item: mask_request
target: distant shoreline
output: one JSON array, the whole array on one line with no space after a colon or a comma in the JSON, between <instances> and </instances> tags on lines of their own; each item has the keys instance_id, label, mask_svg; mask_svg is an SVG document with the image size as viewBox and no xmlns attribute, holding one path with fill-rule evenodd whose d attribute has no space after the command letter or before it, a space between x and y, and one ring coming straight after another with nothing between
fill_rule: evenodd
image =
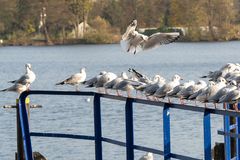
<instances>
[{"instance_id":1,"label":"distant shoreline","mask_svg":"<svg viewBox=\"0 0 240 160\"><path fill-rule=\"evenodd\" d=\"M53 44L48 44L45 42L38 42L22 43L6 43L8 42L1 44L0 43L0 47L15 46L60 46L77 45L104 45L119 44L119 42L109 43L89 43L82 41L84 42L78 42L80 41L72 43L68 42L62 42L64 43L56 42L51 43ZM211 41L206 40L196 41L191 41L179 40L181 41L177 41L173 43L205 43L209 42L210 43L221 42L225 42L240 41L238 40L229 40L223 41L225 40Z\"/></svg>"}]
</instances>

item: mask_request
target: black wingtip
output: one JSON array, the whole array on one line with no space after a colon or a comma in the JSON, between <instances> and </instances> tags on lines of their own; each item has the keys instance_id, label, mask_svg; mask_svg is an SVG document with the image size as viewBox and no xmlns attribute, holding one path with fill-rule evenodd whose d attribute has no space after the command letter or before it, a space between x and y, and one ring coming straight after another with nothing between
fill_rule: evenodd
<instances>
[{"instance_id":1,"label":"black wingtip","mask_svg":"<svg viewBox=\"0 0 240 160\"><path fill-rule=\"evenodd\" d=\"M207 78L207 76L202 76L199 78Z\"/></svg>"},{"instance_id":2,"label":"black wingtip","mask_svg":"<svg viewBox=\"0 0 240 160\"><path fill-rule=\"evenodd\" d=\"M55 85L61 85L65 84L64 80L63 82L56 83Z\"/></svg>"}]
</instances>

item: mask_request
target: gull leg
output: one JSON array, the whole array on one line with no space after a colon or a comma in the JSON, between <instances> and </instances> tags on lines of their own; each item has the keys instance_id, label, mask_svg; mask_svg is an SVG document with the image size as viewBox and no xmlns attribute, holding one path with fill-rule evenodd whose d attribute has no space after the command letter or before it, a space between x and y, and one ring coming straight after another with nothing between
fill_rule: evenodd
<instances>
[{"instance_id":1,"label":"gull leg","mask_svg":"<svg viewBox=\"0 0 240 160\"><path fill-rule=\"evenodd\" d=\"M217 103L214 103L215 110L217 107Z\"/></svg>"},{"instance_id":2,"label":"gull leg","mask_svg":"<svg viewBox=\"0 0 240 160\"><path fill-rule=\"evenodd\" d=\"M207 108L207 104L205 102L204 104L205 108Z\"/></svg>"},{"instance_id":3,"label":"gull leg","mask_svg":"<svg viewBox=\"0 0 240 160\"><path fill-rule=\"evenodd\" d=\"M168 103L171 103L169 96L168 98Z\"/></svg>"},{"instance_id":4,"label":"gull leg","mask_svg":"<svg viewBox=\"0 0 240 160\"><path fill-rule=\"evenodd\" d=\"M121 96L121 93L120 95L119 90L116 90L117 94L117 96Z\"/></svg>"},{"instance_id":5,"label":"gull leg","mask_svg":"<svg viewBox=\"0 0 240 160\"><path fill-rule=\"evenodd\" d=\"M135 95L136 93L136 98L141 98L139 97L138 96L138 91L136 89Z\"/></svg>"},{"instance_id":6,"label":"gull leg","mask_svg":"<svg viewBox=\"0 0 240 160\"><path fill-rule=\"evenodd\" d=\"M160 102L160 98L156 97L156 101L159 102Z\"/></svg>"},{"instance_id":7,"label":"gull leg","mask_svg":"<svg viewBox=\"0 0 240 160\"><path fill-rule=\"evenodd\" d=\"M129 98L133 98L131 97L131 93L128 89L127 94L127 95Z\"/></svg>"},{"instance_id":8,"label":"gull leg","mask_svg":"<svg viewBox=\"0 0 240 160\"><path fill-rule=\"evenodd\" d=\"M180 104L184 105L184 101L181 97L180 100Z\"/></svg>"},{"instance_id":9,"label":"gull leg","mask_svg":"<svg viewBox=\"0 0 240 160\"><path fill-rule=\"evenodd\" d=\"M152 100L151 99L150 97L146 95L146 99L148 100Z\"/></svg>"},{"instance_id":10,"label":"gull leg","mask_svg":"<svg viewBox=\"0 0 240 160\"><path fill-rule=\"evenodd\" d=\"M105 94L109 94L107 89L105 87Z\"/></svg>"},{"instance_id":11,"label":"gull leg","mask_svg":"<svg viewBox=\"0 0 240 160\"><path fill-rule=\"evenodd\" d=\"M81 91L79 89L79 85L76 85L76 91Z\"/></svg>"},{"instance_id":12,"label":"gull leg","mask_svg":"<svg viewBox=\"0 0 240 160\"><path fill-rule=\"evenodd\" d=\"M227 104L225 103L223 103L223 109L226 110L227 108Z\"/></svg>"},{"instance_id":13,"label":"gull leg","mask_svg":"<svg viewBox=\"0 0 240 160\"><path fill-rule=\"evenodd\" d=\"M104 93L107 94L108 94L108 92L106 88L103 88Z\"/></svg>"},{"instance_id":14,"label":"gull leg","mask_svg":"<svg viewBox=\"0 0 240 160\"><path fill-rule=\"evenodd\" d=\"M233 107L236 112L238 112L238 107L237 103L235 103L234 102Z\"/></svg>"}]
</instances>

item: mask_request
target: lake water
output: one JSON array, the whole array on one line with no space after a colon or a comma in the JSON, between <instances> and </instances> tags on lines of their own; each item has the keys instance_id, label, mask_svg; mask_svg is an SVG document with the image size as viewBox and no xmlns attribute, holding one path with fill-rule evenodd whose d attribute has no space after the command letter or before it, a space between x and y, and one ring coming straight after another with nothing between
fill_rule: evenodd
<instances>
[{"instance_id":1,"label":"lake water","mask_svg":"<svg viewBox=\"0 0 240 160\"><path fill-rule=\"evenodd\" d=\"M123 53L119 45L84 45L62 46L38 47L0 47L0 89L4 89L10 85L7 81L16 79L25 72L24 67L24 63L31 63L34 71L37 76L36 81L32 84L31 89L51 90L75 90L70 86L55 86L54 84L70 75L79 71L82 66L86 67L87 74L87 78L90 78L103 70L114 72L118 74L122 71L127 71L130 66L149 76L156 74L160 74L168 79L174 74L178 72L185 80L197 80L200 76L205 74L212 70L216 70L226 63L231 62L240 62L240 42L221 42L219 43L176 43L168 45L136 55L132 55ZM31 96L31 102L35 104L40 104L44 106L40 109L32 109L30 127L32 131L83 134L93 135L93 117L92 102L87 102L85 97L55 96ZM203 114L171 109L171 129L172 153L188 155L197 158L203 158L203 140L202 115ZM32 137L33 146L33 150L41 152L50 160L60 159L83 160L94 160L94 143L90 141L51 138L44 138ZM157 107L137 104L134 111L135 133L135 143L138 144L163 150L162 139L162 109ZM103 100L102 104L103 124L103 136L124 141L125 139L124 124L124 103L110 100ZM0 108L0 159L5 160L14 159L14 153L16 150L16 114L14 109L6 109ZM125 148L109 144L103 143L103 160L125 160ZM222 117L218 116L212 116L212 143L223 141L223 137L216 134L217 130L222 128ZM7 104L14 104L17 94L13 93L0 93L0 106ZM139 151L135 151L136 160L144 153ZM160 156L154 155L155 159L162 159Z\"/></svg>"}]
</instances>

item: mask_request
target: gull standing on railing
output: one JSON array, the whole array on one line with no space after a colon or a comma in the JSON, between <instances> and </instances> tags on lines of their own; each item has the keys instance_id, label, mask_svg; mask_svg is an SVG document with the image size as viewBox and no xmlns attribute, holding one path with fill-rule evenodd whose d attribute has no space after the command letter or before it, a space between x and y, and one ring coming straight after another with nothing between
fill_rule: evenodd
<instances>
[{"instance_id":1,"label":"gull standing on railing","mask_svg":"<svg viewBox=\"0 0 240 160\"><path fill-rule=\"evenodd\" d=\"M218 103L221 97L232 91L237 89L237 82L234 80L232 80L228 85L219 90L216 94L211 97L208 98L208 101L214 103Z\"/></svg>"},{"instance_id":2,"label":"gull standing on railing","mask_svg":"<svg viewBox=\"0 0 240 160\"><path fill-rule=\"evenodd\" d=\"M27 89L29 89L30 85L35 81L36 77L35 73L32 71L32 67L31 64L27 63L26 65L25 63L26 73L19 78L19 79L11 81L9 81L9 83L13 83L17 84L26 85ZM19 85L15 85L15 87L17 86L21 86Z\"/></svg>"},{"instance_id":3,"label":"gull standing on railing","mask_svg":"<svg viewBox=\"0 0 240 160\"><path fill-rule=\"evenodd\" d=\"M98 92L102 92L101 88L102 89L103 87L104 91L102 91L106 93L106 88L105 90L104 85L113 80L117 78L117 75L116 74L111 72L106 72L108 73L101 75L103 76L100 76L96 83L95 87L98 88Z\"/></svg>"},{"instance_id":4,"label":"gull standing on railing","mask_svg":"<svg viewBox=\"0 0 240 160\"><path fill-rule=\"evenodd\" d=\"M32 82L33 83L35 81L36 77L35 73L32 70L31 64L27 63L28 64L25 64L26 71L24 75L23 75L18 79L17 80L9 81L9 83L14 83L11 87L1 90L0 91L3 92L7 91L16 92L20 95L23 91L25 91L29 89Z\"/></svg>"},{"instance_id":5,"label":"gull standing on railing","mask_svg":"<svg viewBox=\"0 0 240 160\"><path fill-rule=\"evenodd\" d=\"M171 81L165 84L154 93L154 96L158 98L163 98L177 86L180 84L180 80L182 80L182 78L178 75L177 74L173 76ZM170 103L170 99L168 98L169 103Z\"/></svg>"},{"instance_id":6,"label":"gull standing on railing","mask_svg":"<svg viewBox=\"0 0 240 160\"><path fill-rule=\"evenodd\" d=\"M128 79L128 77L126 73L127 72L122 72L121 75L111 81L104 84L104 88L105 88L107 94L107 89L113 89L113 87L117 85L119 83L125 79ZM119 93L116 89L117 95L119 95Z\"/></svg>"},{"instance_id":7,"label":"gull standing on railing","mask_svg":"<svg viewBox=\"0 0 240 160\"><path fill-rule=\"evenodd\" d=\"M87 88L91 87L95 87L96 85L96 84L102 75L106 74L108 72L104 71L101 71L99 74L89 79L84 82L84 86L85 84Z\"/></svg>"},{"instance_id":8,"label":"gull standing on railing","mask_svg":"<svg viewBox=\"0 0 240 160\"><path fill-rule=\"evenodd\" d=\"M68 78L63 81L62 81L58 83L55 84L57 85L61 85L68 84L76 87L76 91L79 91L79 86L80 84L85 82L86 78L86 73L85 68L81 68L79 73L74 74Z\"/></svg>"},{"instance_id":9,"label":"gull standing on railing","mask_svg":"<svg viewBox=\"0 0 240 160\"><path fill-rule=\"evenodd\" d=\"M165 33L158 32L149 36L141 34L136 31L137 24L137 20L133 20L131 24L127 27L126 32L122 35L122 39L120 43L123 49L127 52L135 54L138 52L149 49L157 47L163 44L168 44L173 42L179 38L180 37L180 33L179 32Z\"/></svg>"},{"instance_id":10,"label":"gull standing on railing","mask_svg":"<svg viewBox=\"0 0 240 160\"><path fill-rule=\"evenodd\" d=\"M238 111L238 107L237 104L239 103L240 99L240 90L238 89L234 90L233 90L227 93L227 94L220 98L219 103L224 103L224 110L225 108L226 110L226 105L225 103L228 103L233 104L233 108L237 111Z\"/></svg>"}]
</instances>

